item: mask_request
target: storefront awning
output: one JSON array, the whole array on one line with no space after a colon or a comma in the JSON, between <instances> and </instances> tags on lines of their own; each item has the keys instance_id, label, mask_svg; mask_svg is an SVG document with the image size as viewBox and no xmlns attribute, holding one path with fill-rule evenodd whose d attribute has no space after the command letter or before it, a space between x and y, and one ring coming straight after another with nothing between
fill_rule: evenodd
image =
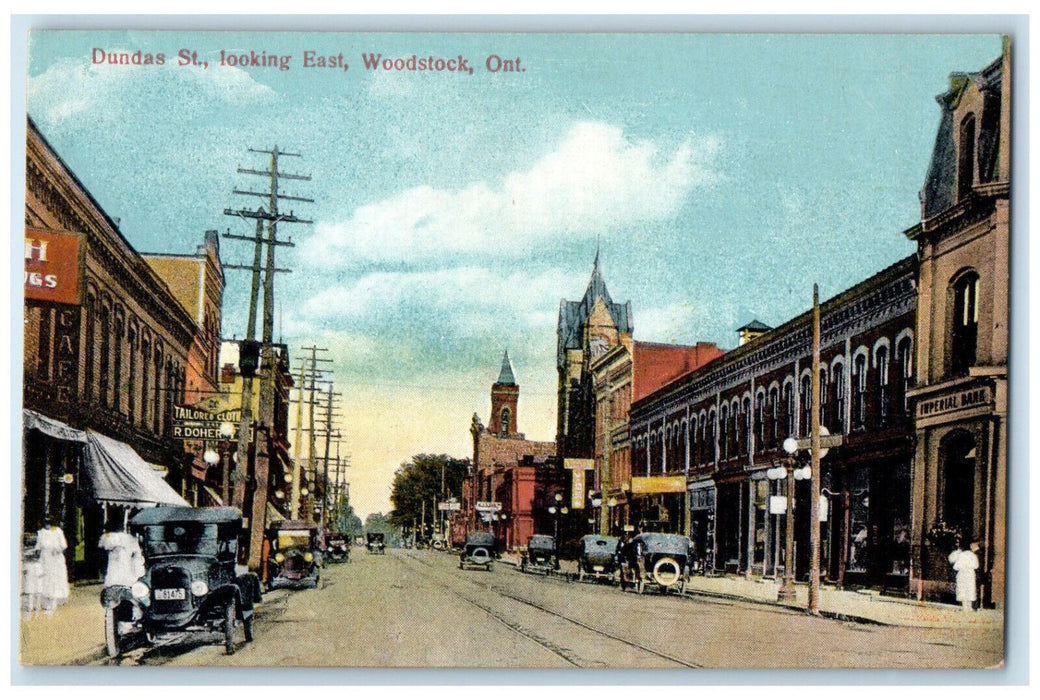
<instances>
[{"instance_id":1,"label":"storefront awning","mask_svg":"<svg viewBox=\"0 0 1040 700\"><path fill-rule=\"evenodd\" d=\"M75 429L60 421L46 417L34 411L23 409L23 430L37 430L53 438L61 440L83 443L87 441L86 432Z\"/></svg>"},{"instance_id":2,"label":"storefront awning","mask_svg":"<svg viewBox=\"0 0 1040 700\"><path fill-rule=\"evenodd\" d=\"M129 445L88 429L86 436L84 490L100 503L131 504L139 506L174 505L190 505L166 483L152 465L144 461Z\"/></svg>"},{"instance_id":3,"label":"storefront awning","mask_svg":"<svg viewBox=\"0 0 1040 700\"><path fill-rule=\"evenodd\" d=\"M201 484L203 490L213 502L217 506L224 506L223 500L220 494L218 494L216 490L207 485Z\"/></svg>"}]
</instances>

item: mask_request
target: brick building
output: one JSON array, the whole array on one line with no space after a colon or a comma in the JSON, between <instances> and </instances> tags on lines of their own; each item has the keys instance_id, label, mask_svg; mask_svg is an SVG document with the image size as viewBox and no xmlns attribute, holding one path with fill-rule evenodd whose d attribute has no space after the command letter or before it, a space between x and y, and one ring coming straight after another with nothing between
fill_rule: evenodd
<instances>
[{"instance_id":1,"label":"brick building","mask_svg":"<svg viewBox=\"0 0 1040 700\"><path fill-rule=\"evenodd\" d=\"M769 513L769 496L780 495L785 484L767 480L765 471L787 458L780 445L787 436L808 436L810 418L811 311L746 341L730 352L631 404L632 475L669 488L675 483L686 484L689 532L702 568L773 577L784 569L782 539L787 517ZM908 257L822 304L821 421L833 434L844 435L844 443L823 459L821 478L827 506L821 551L823 576L842 585L881 585L907 588L910 562L910 470L913 454L906 395L913 382L916 260ZM796 545L796 575L807 576L809 542L807 482L797 482L793 523Z\"/></svg>"},{"instance_id":2,"label":"brick building","mask_svg":"<svg viewBox=\"0 0 1040 700\"><path fill-rule=\"evenodd\" d=\"M648 343L626 338L592 361L590 366L596 403L595 416L595 440L593 492L599 496L598 528L601 533L608 534L644 518L651 507L670 515L673 521L658 524L666 531L677 532L682 529L684 482L678 490L678 503L663 503L674 498L674 494L656 493L642 493L636 505L632 496L631 451L629 413L632 401L637 401L664 385L722 355L723 351L711 343L699 343L693 346Z\"/></svg>"},{"instance_id":3,"label":"brick building","mask_svg":"<svg viewBox=\"0 0 1040 700\"><path fill-rule=\"evenodd\" d=\"M486 428L475 413L470 427L474 448L471 477L464 486L459 521L464 522L466 529L485 529L495 532L501 547L512 549L525 545L532 534L552 532L553 520L546 509L553 504L553 496L562 489L562 475L556 464L556 443L527 440L524 434L517 431L519 389L507 353L503 357L500 375L491 388L491 417ZM502 504L498 512L477 510L477 502L490 502Z\"/></svg>"},{"instance_id":4,"label":"brick building","mask_svg":"<svg viewBox=\"0 0 1040 700\"><path fill-rule=\"evenodd\" d=\"M954 531L964 543L979 542L983 600L1000 605L1004 602L1006 525L1008 353L1011 63L1006 39L1002 57L978 72L952 74L948 91L936 97L942 111L934 149L921 196L922 220L905 234L918 245L920 297L916 329L919 360L916 371L916 387L909 395L915 411L916 447L913 493L914 588L919 595L950 595L947 555L952 544L935 531Z\"/></svg>"},{"instance_id":5,"label":"brick building","mask_svg":"<svg viewBox=\"0 0 1040 700\"><path fill-rule=\"evenodd\" d=\"M164 280L124 238L116 222L102 209L29 119L26 144L25 259L23 408L25 413L22 516L24 532L33 532L41 518L50 517L60 522L69 542L70 567L76 576L95 575L99 563L95 545L107 518L125 517L128 510L157 502L157 498L180 504L188 472L182 443L171 438L172 406L184 400L189 357L197 332L194 320ZM105 468L89 457L107 446L123 450L142 471L119 487L98 470ZM155 482L155 473L164 474L171 488Z\"/></svg>"},{"instance_id":6,"label":"brick building","mask_svg":"<svg viewBox=\"0 0 1040 700\"><path fill-rule=\"evenodd\" d=\"M595 446L595 399L593 381L590 368L593 361L621 342L631 343L632 333L630 302L616 303L612 301L599 269L599 255L597 251L591 276L581 301L561 300L557 331L557 361L558 381L557 442L560 458L593 458Z\"/></svg>"},{"instance_id":7,"label":"brick building","mask_svg":"<svg viewBox=\"0 0 1040 700\"><path fill-rule=\"evenodd\" d=\"M172 294L194 320L194 331L185 369L183 402L188 406L195 406L206 400L211 400L220 395L218 364L221 344L222 310L225 281L220 255L219 238L216 230L206 231L204 241L192 255L157 253L143 253L142 257L162 280L166 282ZM191 455L190 472L193 478L185 480L185 496L192 503L198 505L217 505L211 496L214 492L201 489L208 467L202 458L207 450L216 447L213 441L184 440L184 448Z\"/></svg>"}]
</instances>

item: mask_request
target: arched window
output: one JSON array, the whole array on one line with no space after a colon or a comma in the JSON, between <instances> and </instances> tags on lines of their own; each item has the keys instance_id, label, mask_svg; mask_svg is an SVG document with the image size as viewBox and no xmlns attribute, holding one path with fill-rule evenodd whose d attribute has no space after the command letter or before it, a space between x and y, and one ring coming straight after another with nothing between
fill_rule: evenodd
<instances>
[{"instance_id":1,"label":"arched window","mask_svg":"<svg viewBox=\"0 0 1040 700\"><path fill-rule=\"evenodd\" d=\"M729 409L728 404L723 404L720 409L720 459L724 460L728 458L729 454L729 438L730 432Z\"/></svg>"},{"instance_id":2,"label":"arched window","mask_svg":"<svg viewBox=\"0 0 1040 700\"><path fill-rule=\"evenodd\" d=\"M831 376L833 384L835 409L833 419L833 426L829 426L835 433L840 434L846 432L845 420L846 410L846 388L844 376L844 367L843 363L838 363L832 369Z\"/></svg>"},{"instance_id":3,"label":"arched window","mask_svg":"<svg viewBox=\"0 0 1040 700\"><path fill-rule=\"evenodd\" d=\"M793 382L784 383L783 390L783 400L782 398L784 417L784 426L785 434L778 439L779 443L790 436L794 436L795 430L795 418L794 403Z\"/></svg>"},{"instance_id":4,"label":"arched window","mask_svg":"<svg viewBox=\"0 0 1040 700\"><path fill-rule=\"evenodd\" d=\"M161 397L165 384L163 378L163 357L161 348L157 345L155 349L154 360L154 376L153 380L154 384L152 415L152 430L155 435L160 435L161 417Z\"/></svg>"},{"instance_id":5,"label":"arched window","mask_svg":"<svg viewBox=\"0 0 1040 700\"><path fill-rule=\"evenodd\" d=\"M780 415L781 411L780 400L780 390L778 386L774 386L770 389L769 396L769 406L771 422L770 425L770 436L769 443L770 447L775 448L779 441L779 436L781 431L780 424Z\"/></svg>"},{"instance_id":6,"label":"arched window","mask_svg":"<svg viewBox=\"0 0 1040 700\"><path fill-rule=\"evenodd\" d=\"M966 373L970 367L975 365L978 329L978 292L979 276L972 271L960 277L953 286L953 310L950 372L956 375Z\"/></svg>"},{"instance_id":7,"label":"arched window","mask_svg":"<svg viewBox=\"0 0 1040 700\"><path fill-rule=\"evenodd\" d=\"M830 422L828 397L828 391L827 374L825 369L821 368L819 374L819 388L820 394L819 409L820 425L829 427Z\"/></svg>"},{"instance_id":8,"label":"arched window","mask_svg":"<svg viewBox=\"0 0 1040 700\"><path fill-rule=\"evenodd\" d=\"M109 405L110 369L111 337L112 328L110 311L107 306L103 304L100 314L100 336L98 381L99 385L99 396L101 405L106 407Z\"/></svg>"},{"instance_id":9,"label":"arched window","mask_svg":"<svg viewBox=\"0 0 1040 700\"><path fill-rule=\"evenodd\" d=\"M877 349L875 356L876 390L876 412L878 423L883 426L887 425L889 421L889 355L887 346L882 346Z\"/></svg>"},{"instance_id":10,"label":"arched window","mask_svg":"<svg viewBox=\"0 0 1040 700\"><path fill-rule=\"evenodd\" d=\"M852 399L852 430L864 428L866 423L867 375L867 359L865 354L858 354L853 360L852 383L853 394Z\"/></svg>"},{"instance_id":11,"label":"arched window","mask_svg":"<svg viewBox=\"0 0 1040 700\"><path fill-rule=\"evenodd\" d=\"M802 377L800 387L800 401L801 431L803 435L807 436L810 434L811 416L811 376L807 374Z\"/></svg>"},{"instance_id":12,"label":"arched window","mask_svg":"<svg viewBox=\"0 0 1040 700\"><path fill-rule=\"evenodd\" d=\"M975 520L974 516L975 500L976 458L977 453L975 440L971 433L963 430L957 430L945 437L940 444L942 481L941 488L942 519L949 525L957 528L961 532L963 545L967 546L975 537Z\"/></svg>"},{"instance_id":13,"label":"arched window","mask_svg":"<svg viewBox=\"0 0 1040 700\"><path fill-rule=\"evenodd\" d=\"M124 328L124 317L121 310L117 309L115 316L114 339L113 396L113 405L118 412L122 413L122 398L124 382L123 379L123 350Z\"/></svg>"},{"instance_id":14,"label":"arched window","mask_svg":"<svg viewBox=\"0 0 1040 700\"><path fill-rule=\"evenodd\" d=\"M768 417L766 411L766 396L764 391L759 391L756 396L755 418L757 422L756 439L756 449L760 452L765 449L767 444L766 439L766 428Z\"/></svg>"},{"instance_id":15,"label":"arched window","mask_svg":"<svg viewBox=\"0 0 1040 700\"><path fill-rule=\"evenodd\" d=\"M910 337L904 337L897 342L895 357L898 366L897 373L897 395L893 401L896 411L901 415L906 415L908 408L906 395L913 383L913 345Z\"/></svg>"},{"instance_id":16,"label":"arched window","mask_svg":"<svg viewBox=\"0 0 1040 700\"><path fill-rule=\"evenodd\" d=\"M141 348L141 355L142 359L141 366L141 427L147 429L149 420L149 408L150 404L149 400L150 374L150 340L147 336L142 339Z\"/></svg>"},{"instance_id":17,"label":"arched window","mask_svg":"<svg viewBox=\"0 0 1040 700\"><path fill-rule=\"evenodd\" d=\"M85 341L84 386L84 395L88 403L92 400L95 395L94 379L95 351L97 340L95 336L96 298L88 294L86 301L85 316L86 326L84 335Z\"/></svg>"},{"instance_id":18,"label":"arched window","mask_svg":"<svg viewBox=\"0 0 1040 700\"><path fill-rule=\"evenodd\" d=\"M717 433L717 415L714 408L709 412L707 425L708 437L706 446L707 452L707 462L711 463L715 463L716 459Z\"/></svg>"},{"instance_id":19,"label":"arched window","mask_svg":"<svg viewBox=\"0 0 1040 700\"><path fill-rule=\"evenodd\" d=\"M752 411L750 396L743 398L742 408L743 440L741 444L741 453L747 455L752 453L752 441L753 433L752 428L754 415Z\"/></svg>"},{"instance_id":20,"label":"arched window","mask_svg":"<svg viewBox=\"0 0 1040 700\"><path fill-rule=\"evenodd\" d=\"M502 435L507 435L509 432L511 415L509 407L503 407L500 414L500 430Z\"/></svg>"},{"instance_id":21,"label":"arched window","mask_svg":"<svg viewBox=\"0 0 1040 700\"><path fill-rule=\"evenodd\" d=\"M126 385L127 401L127 414L129 423L133 425L135 420L136 382L137 353L139 344L136 327L132 323L127 326L128 365Z\"/></svg>"},{"instance_id":22,"label":"arched window","mask_svg":"<svg viewBox=\"0 0 1040 700\"><path fill-rule=\"evenodd\" d=\"M976 124L974 115L970 114L961 122L959 143L957 181L957 199L961 200L970 193L974 182L974 163Z\"/></svg>"}]
</instances>

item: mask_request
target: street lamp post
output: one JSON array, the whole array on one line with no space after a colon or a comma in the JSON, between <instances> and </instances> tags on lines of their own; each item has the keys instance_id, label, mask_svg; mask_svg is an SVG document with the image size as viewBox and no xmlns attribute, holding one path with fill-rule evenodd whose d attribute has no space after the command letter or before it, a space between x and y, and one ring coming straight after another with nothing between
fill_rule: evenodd
<instances>
[{"instance_id":1,"label":"street lamp post","mask_svg":"<svg viewBox=\"0 0 1040 700\"><path fill-rule=\"evenodd\" d=\"M799 448L798 439L789 436L783 443L783 449L788 455L786 466L780 466L769 469L766 473L767 478L773 480L786 479L786 516L784 562L784 580L778 591L778 602L790 602L795 600L794 575L794 535L795 481L811 477L811 467L796 468L795 454Z\"/></svg>"}]
</instances>

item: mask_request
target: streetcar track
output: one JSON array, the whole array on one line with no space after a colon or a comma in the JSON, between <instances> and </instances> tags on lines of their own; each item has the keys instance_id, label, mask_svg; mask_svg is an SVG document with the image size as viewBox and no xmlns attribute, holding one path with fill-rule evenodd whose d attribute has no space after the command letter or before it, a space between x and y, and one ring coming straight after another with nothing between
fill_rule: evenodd
<instances>
[{"instance_id":1,"label":"streetcar track","mask_svg":"<svg viewBox=\"0 0 1040 700\"><path fill-rule=\"evenodd\" d=\"M530 600L505 591L501 587L490 584L482 585L472 581L466 581L472 585L497 595L532 607L546 614L563 620L571 624L620 643L687 668L704 668L701 665L686 661L649 647L638 642L621 637L556 611ZM535 642L574 665L581 667L592 667L593 664L586 662L579 664L556 645L542 640L524 632L521 627L505 620L485 606L470 599L446 584L445 589L466 602L482 610L511 630ZM404 553L408 560L436 570L433 564L418 558L410 553Z\"/></svg>"}]
</instances>

